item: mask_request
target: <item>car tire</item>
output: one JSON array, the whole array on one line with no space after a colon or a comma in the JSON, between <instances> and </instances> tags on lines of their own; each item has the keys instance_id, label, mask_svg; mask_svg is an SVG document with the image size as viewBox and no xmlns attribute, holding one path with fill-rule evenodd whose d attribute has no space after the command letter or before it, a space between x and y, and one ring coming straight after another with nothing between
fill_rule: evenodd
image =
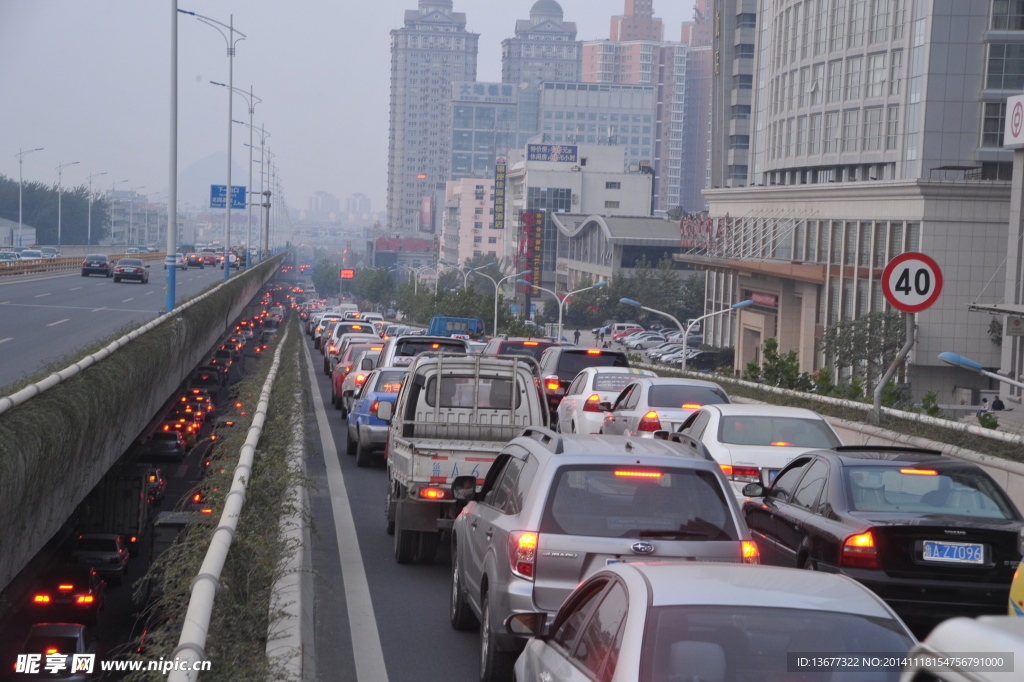
<instances>
[{"instance_id":1,"label":"car tire","mask_svg":"<svg viewBox=\"0 0 1024 682\"><path fill-rule=\"evenodd\" d=\"M340 410L342 419L347 419L349 412L345 405L344 401L344 397L339 397L338 402L338 409Z\"/></svg>"},{"instance_id":2,"label":"car tire","mask_svg":"<svg viewBox=\"0 0 1024 682\"><path fill-rule=\"evenodd\" d=\"M807 555L801 563L800 568L804 570L815 571L819 570L816 562Z\"/></svg>"},{"instance_id":3,"label":"car tire","mask_svg":"<svg viewBox=\"0 0 1024 682\"><path fill-rule=\"evenodd\" d=\"M419 541L417 545L416 561L418 564L429 565L435 562L440 536L440 532L424 531L419 532Z\"/></svg>"},{"instance_id":4,"label":"car tire","mask_svg":"<svg viewBox=\"0 0 1024 682\"><path fill-rule=\"evenodd\" d=\"M404 530L396 518L394 530L394 553L395 559L398 564L411 564L417 559L420 533L417 531Z\"/></svg>"},{"instance_id":5,"label":"car tire","mask_svg":"<svg viewBox=\"0 0 1024 682\"><path fill-rule=\"evenodd\" d=\"M121 279L122 278L114 277L113 280L114 283L120 283Z\"/></svg>"},{"instance_id":6,"label":"car tire","mask_svg":"<svg viewBox=\"0 0 1024 682\"><path fill-rule=\"evenodd\" d=\"M484 592L481 609L482 617L480 621L480 682L514 682L514 666L517 654L513 652L506 652L498 651L494 645L494 633L491 632L489 623L490 617L489 596Z\"/></svg>"},{"instance_id":7,"label":"car tire","mask_svg":"<svg viewBox=\"0 0 1024 682\"><path fill-rule=\"evenodd\" d=\"M388 535L394 535L395 531L395 521L392 517L392 510L394 486L396 484L389 482L388 492L385 499L385 522L386 526L385 530Z\"/></svg>"},{"instance_id":8,"label":"car tire","mask_svg":"<svg viewBox=\"0 0 1024 682\"><path fill-rule=\"evenodd\" d=\"M87 273L84 271L82 271L81 276L84 277L88 277L88 273Z\"/></svg>"},{"instance_id":9,"label":"car tire","mask_svg":"<svg viewBox=\"0 0 1024 682\"><path fill-rule=\"evenodd\" d=\"M356 446L356 451L355 455L357 467L364 468L373 466L374 462L372 452L372 450L368 448L364 448L361 443L357 441Z\"/></svg>"},{"instance_id":10,"label":"car tire","mask_svg":"<svg viewBox=\"0 0 1024 682\"><path fill-rule=\"evenodd\" d=\"M330 376L330 367L329 360L325 357L324 361L323 370L323 371L326 376Z\"/></svg>"},{"instance_id":11,"label":"car tire","mask_svg":"<svg viewBox=\"0 0 1024 682\"><path fill-rule=\"evenodd\" d=\"M352 439L349 426L346 423L345 434L346 450L346 454L352 456L356 455L358 443Z\"/></svg>"},{"instance_id":12,"label":"car tire","mask_svg":"<svg viewBox=\"0 0 1024 682\"><path fill-rule=\"evenodd\" d=\"M450 591L450 623L453 629L460 631L470 631L479 628L479 622L466 600L459 575L457 559L457 546L454 537L451 544L452 552L451 560L452 568Z\"/></svg>"}]
</instances>

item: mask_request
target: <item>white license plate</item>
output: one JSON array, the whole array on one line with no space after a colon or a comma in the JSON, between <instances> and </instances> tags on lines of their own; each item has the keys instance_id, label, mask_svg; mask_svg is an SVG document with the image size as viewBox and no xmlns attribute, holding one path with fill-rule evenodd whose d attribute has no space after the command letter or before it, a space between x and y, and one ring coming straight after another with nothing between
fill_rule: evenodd
<instances>
[{"instance_id":1,"label":"white license plate","mask_svg":"<svg viewBox=\"0 0 1024 682\"><path fill-rule=\"evenodd\" d=\"M769 484L771 484L780 471L781 470L770 469L769 472Z\"/></svg>"},{"instance_id":2,"label":"white license plate","mask_svg":"<svg viewBox=\"0 0 1024 682\"><path fill-rule=\"evenodd\" d=\"M927 561L966 564L975 564L979 565L984 563L984 554L983 545L970 543L958 543L934 541L923 541L923 559Z\"/></svg>"}]
</instances>

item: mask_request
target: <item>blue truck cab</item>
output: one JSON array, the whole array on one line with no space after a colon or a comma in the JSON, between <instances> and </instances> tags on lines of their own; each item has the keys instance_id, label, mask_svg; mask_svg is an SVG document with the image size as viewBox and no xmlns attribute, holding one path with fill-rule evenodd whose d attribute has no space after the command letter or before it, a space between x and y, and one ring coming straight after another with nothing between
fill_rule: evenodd
<instances>
[{"instance_id":1,"label":"blue truck cab","mask_svg":"<svg viewBox=\"0 0 1024 682\"><path fill-rule=\"evenodd\" d=\"M435 315L431 321L427 334L434 336L454 336L458 335L463 338L477 339L486 335L485 322L479 317L457 317L441 315Z\"/></svg>"},{"instance_id":2,"label":"blue truck cab","mask_svg":"<svg viewBox=\"0 0 1024 682\"><path fill-rule=\"evenodd\" d=\"M373 370L367 377L359 394L354 397L353 403L347 417L347 454L355 455L357 467L366 467L384 459L389 423L377 417L378 406L384 402L395 403L407 370L399 367L386 367Z\"/></svg>"}]
</instances>

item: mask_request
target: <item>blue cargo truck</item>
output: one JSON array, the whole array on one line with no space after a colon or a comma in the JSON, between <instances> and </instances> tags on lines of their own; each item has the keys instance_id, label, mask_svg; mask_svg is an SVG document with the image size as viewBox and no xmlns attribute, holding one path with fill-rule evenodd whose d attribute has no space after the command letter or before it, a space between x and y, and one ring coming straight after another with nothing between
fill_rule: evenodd
<instances>
[{"instance_id":1,"label":"blue cargo truck","mask_svg":"<svg viewBox=\"0 0 1024 682\"><path fill-rule=\"evenodd\" d=\"M432 318L427 334L433 336L457 336L474 339L486 336L485 322L479 317L457 317L441 315L437 315Z\"/></svg>"}]
</instances>

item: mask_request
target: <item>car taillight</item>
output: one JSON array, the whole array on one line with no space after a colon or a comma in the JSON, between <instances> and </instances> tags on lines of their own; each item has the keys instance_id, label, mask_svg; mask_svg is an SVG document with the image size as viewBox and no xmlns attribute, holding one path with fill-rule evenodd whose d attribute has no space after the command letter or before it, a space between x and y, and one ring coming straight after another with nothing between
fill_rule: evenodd
<instances>
[{"instance_id":1,"label":"car taillight","mask_svg":"<svg viewBox=\"0 0 1024 682\"><path fill-rule=\"evenodd\" d=\"M439 500L448 499L450 495L449 491L441 488L431 487L424 488L421 488L418 492L418 497L429 500Z\"/></svg>"},{"instance_id":2,"label":"car taillight","mask_svg":"<svg viewBox=\"0 0 1024 682\"><path fill-rule=\"evenodd\" d=\"M508 546L510 566L513 573L518 576L533 581L535 564L539 540L539 533L528 531L514 531L510 533Z\"/></svg>"},{"instance_id":3,"label":"car taillight","mask_svg":"<svg viewBox=\"0 0 1024 682\"><path fill-rule=\"evenodd\" d=\"M58 586L58 590L61 591L71 591L75 588L73 584L61 584L59 585Z\"/></svg>"},{"instance_id":4,"label":"car taillight","mask_svg":"<svg viewBox=\"0 0 1024 682\"><path fill-rule=\"evenodd\" d=\"M742 559L744 564L759 564L759 551L756 544L752 541L742 541Z\"/></svg>"},{"instance_id":5,"label":"car taillight","mask_svg":"<svg viewBox=\"0 0 1024 682\"><path fill-rule=\"evenodd\" d=\"M602 412L599 406L601 401L599 394L590 395L584 403L583 412Z\"/></svg>"},{"instance_id":6,"label":"car taillight","mask_svg":"<svg viewBox=\"0 0 1024 682\"><path fill-rule=\"evenodd\" d=\"M89 266L89 262L88 261L84 261L86 262L83 262L82 267L87 267Z\"/></svg>"},{"instance_id":7,"label":"car taillight","mask_svg":"<svg viewBox=\"0 0 1024 682\"><path fill-rule=\"evenodd\" d=\"M545 388L549 391L558 391L561 387L561 383L558 376L554 375L544 377Z\"/></svg>"},{"instance_id":8,"label":"car taillight","mask_svg":"<svg viewBox=\"0 0 1024 682\"><path fill-rule=\"evenodd\" d=\"M839 565L844 566L875 569L879 568L878 555L872 531L865 532L848 537L843 544Z\"/></svg>"},{"instance_id":9,"label":"car taillight","mask_svg":"<svg viewBox=\"0 0 1024 682\"><path fill-rule=\"evenodd\" d=\"M722 464L721 468L724 474L729 480L746 483L753 482L760 482L761 478L759 469L755 467L749 467L726 465Z\"/></svg>"},{"instance_id":10,"label":"car taillight","mask_svg":"<svg viewBox=\"0 0 1024 682\"><path fill-rule=\"evenodd\" d=\"M360 385L365 382L366 379L366 375L362 374L358 374L356 377L355 381L356 385Z\"/></svg>"},{"instance_id":11,"label":"car taillight","mask_svg":"<svg viewBox=\"0 0 1024 682\"><path fill-rule=\"evenodd\" d=\"M637 428L638 432L653 432L662 430L662 428L658 414L656 411L648 411L641 419Z\"/></svg>"},{"instance_id":12,"label":"car taillight","mask_svg":"<svg viewBox=\"0 0 1024 682\"><path fill-rule=\"evenodd\" d=\"M33 603L50 603L51 599L49 595L35 595L33 599Z\"/></svg>"},{"instance_id":13,"label":"car taillight","mask_svg":"<svg viewBox=\"0 0 1024 682\"><path fill-rule=\"evenodd\" d=\"M94 601L94 597L90 595L84 595L76 597L76 604L92 604Z\"/></svg>"},{"instance_id":14,"label":"car taillight","mask_svg":"<svg viewBox=\"0 0 1024 682\"><path fill-rule=\"evenodd\" d=\"M377 416L377 412L380 404L380 400L375 400L372 404L370 411L371 415L375 417Z\"/></svg>"},{"instance_id":15,"label":"car taillight","mask_svg":"<svg viewBox=\"0 0 1024 682\"><path fill-rule=\"evenodd\" d=\"M601 354L601 350L595 349L591 349L587 351L587 354L592 355L599 355Z\"/></svg>"}]
</instances>

